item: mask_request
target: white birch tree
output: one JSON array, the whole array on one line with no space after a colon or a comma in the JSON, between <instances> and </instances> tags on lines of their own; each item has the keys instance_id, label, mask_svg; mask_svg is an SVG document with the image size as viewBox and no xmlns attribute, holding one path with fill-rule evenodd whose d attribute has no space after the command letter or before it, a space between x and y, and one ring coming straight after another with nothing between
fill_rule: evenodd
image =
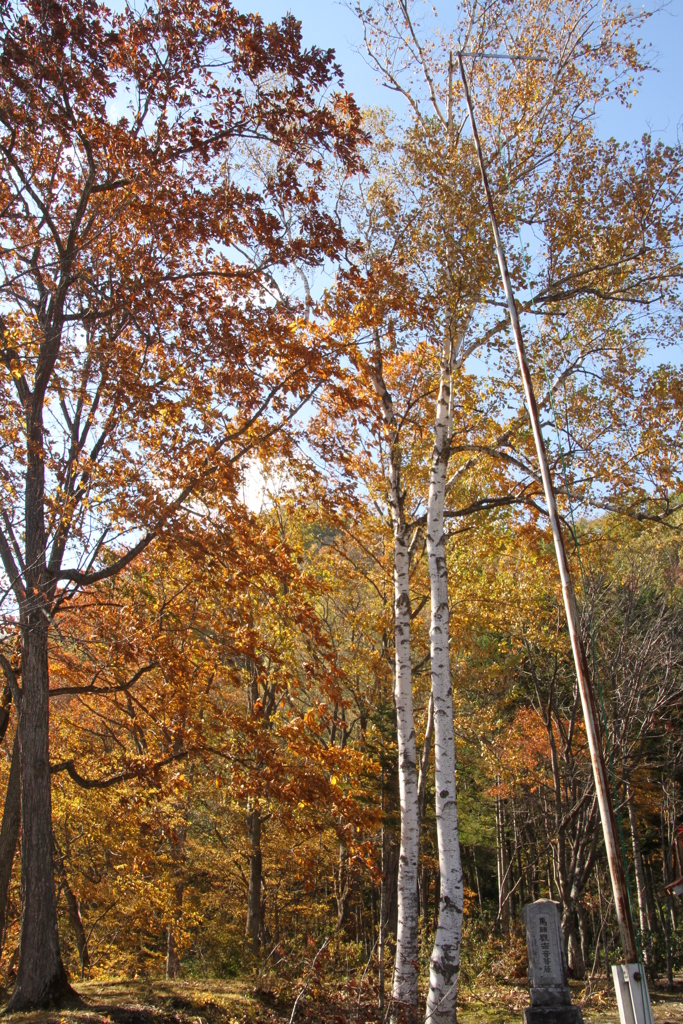
<instances>
[{"instance_id":1,"label":"white birch tree","mask_svg":"<svg viewBox=\"0 0 683 1024\"><path fill-rule=\"evenodd\" d=\"M401 824L398 881L398 916L392 998L394 1009L411 1018L416 1015L418 995L418 868L420 823L411 666L410 537L404 509L405 491L401 478L402 461L399 429L394 411L392 397L384 381L379 331L374 329L373 361L369 369L372 383L380 399L382 418L387 428L389 447L389 502L394 536L394 572L395 698L397 730L400 817Z\"/></svg>"},{"instance_id":2,"label":"white birch tree","mask_svg":"<svg viewBox=\"0 0 683 1024\"><path fill-rule=\"evenodd\" d=\"M445 329L441 350L439 390L437 399L433 450L430 472L427 518L427 548L429 568L431 609L430 638L432 691L434 725L436 818L440 875L440 901L437 929L430 964L430 978L426 1018L434 1024L443 1024L455 1020L463 909L463 880L459 838L455 773L455 747L451 674L449 648L449 608L445 521L444 516L453 421L452 378L469 320L453 339L450 322Z\"/></svg>"}]
</instances>

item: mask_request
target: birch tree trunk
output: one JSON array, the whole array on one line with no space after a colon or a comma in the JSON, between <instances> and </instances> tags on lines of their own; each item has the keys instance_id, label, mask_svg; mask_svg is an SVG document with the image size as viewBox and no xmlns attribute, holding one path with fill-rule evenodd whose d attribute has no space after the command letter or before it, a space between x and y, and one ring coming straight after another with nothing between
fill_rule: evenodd
<instances>
[{"instance_id":1,"label":"birch tree trunk","mask_svg":"<svg viewBox=\"0 0 683 1024\"><path fill-rule=\"evenodd\" d=\"M418 989L418 868L420 824L411 667L411 609L409 588L410 540L404 512L405 491L402 487L400 440L391 397L383 378L379 332L374 333L374 366L372 372L373 384L381 400L383 419L388 429L390 449L389 470L390 494L389 498L394 536L394 598L395 676L394 695L396 708L400 815L401 826L397 894L398 910L395 963L392 990L393 1016L414 1018L417 1009Z\"/></svg>"},{"instance_id":2,"label":"birch tree trunk","mask_svg":"<svg viewBox=\"0 0 683 1024\"><path fill-rule=\"evenodd\" d=\"M452 1024L456 1019L456 998L463 916L463 880L459 839L455 782L455 756L452 689L450 676L448 583L445 544L444 511L452 429L452 380L454 348L449 329L445 332L441 356L440 384L437 402L434 445L431 465L427 515L427 546L430 580L431 615L430 636L432 691L434 710L435 779L436 818L440 874L440 893L438 923L430 964L430 978L426 1018L429 1024Z\"/></svg>"},{"instance_id":3,"label":"birch tree trunk","mask_svg":"<svg viewBox=\"0 0 683 1024\"><path fill-rule=\"evenodd\" d=\"M402 497L400 493L400 482L396 473L396 482L392 481L392 506L396 497L400 503L400 511L394 520L395 673L395 697L397 724L401 826L398 883L398 916L396 954L392 992L392 999L397 1009L406 1008L413 1017L417 1008L418 916L419 912L417 879L419 848L419 822L416 759L416 748L412 696L409 580L409 545L402 513Z\"/></svg>"}]
</instances>

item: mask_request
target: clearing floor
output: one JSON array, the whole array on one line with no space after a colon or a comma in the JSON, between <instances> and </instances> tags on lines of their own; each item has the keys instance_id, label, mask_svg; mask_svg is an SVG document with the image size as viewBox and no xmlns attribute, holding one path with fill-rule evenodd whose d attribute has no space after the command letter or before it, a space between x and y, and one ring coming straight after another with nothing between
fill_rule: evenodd
<instances>
[{"instance_id":1,"label":"clearing floor","mask_svg":"<svg viewBox=\"0 0 683 1024\"><path fill-rule=\"evenodd\" d=\"M80 983L76 987L84 1002L79 1009L15 1014L5 1018L12 1024L289 1024L292 1004L281 1002L271 993L255 986L253 978L219 981L164 981L144 979ZM465 992L458 1013L458 1024L521 1024L523 1006L527 1004L527 989L521 986L489 987L481 998L477 992ZM294 1024L381 1024L379 1015L373 1007L364 1005L358 1014L355 998L344 1003L308 991L299 1003ZM575 986L574 1001L582 1006L585 1024L618 1024L619 1019L611 992L604 984L589 993L580 986ZM651 992L655 1024L683 1024L683 979L678 979L673 994L657 987Z\"/></svg>"}]
</instances>

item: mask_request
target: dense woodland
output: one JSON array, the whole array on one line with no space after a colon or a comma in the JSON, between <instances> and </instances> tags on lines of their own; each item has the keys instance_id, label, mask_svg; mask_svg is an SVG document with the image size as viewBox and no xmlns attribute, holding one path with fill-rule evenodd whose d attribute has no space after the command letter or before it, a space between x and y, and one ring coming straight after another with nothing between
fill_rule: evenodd
<instances>
[{"instance_id":1,"label":"dense woodland","mask_svg":"<svg viewBox=\"0 0 683 1024\"><path fill-rule=\"evenodd\" d=\"M683 907L664 887L683 871L671 845L683 802L683 484L681 326L683 149L643 137L626 146L599 136L596 106L626 101L648 70L647 16L616 0L463 0L438 21L428 5L387 0L357 10L366 59L397 98L393 109L359 110L332 52L304 48L293 16L275 25L210 0L172 0L100 7L92 0L1 1L0 220L2 670L0 884L0 970L14 1010L69 1002L72 979L112 976L226 977L253 970L290 985L319 959L344 990L412 1016L423 996L436 1024L455 1021L457 985L523 965L521 906L543 896L559 901L572 977L597 977L622 956L553 544L455 52L506 54L543 60L465 58L489 175L517 298L581 612L642 955L652 976L670 983L683 962Z\"/></svg>"}]
</instances>

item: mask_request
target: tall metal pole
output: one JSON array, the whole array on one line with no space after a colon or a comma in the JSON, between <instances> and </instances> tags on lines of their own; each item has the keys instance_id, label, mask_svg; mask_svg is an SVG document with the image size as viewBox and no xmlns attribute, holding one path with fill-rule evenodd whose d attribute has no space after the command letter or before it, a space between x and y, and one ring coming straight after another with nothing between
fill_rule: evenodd
<instances>
[{"instance_id":1,"label":"tall metal pole","mask_svg":"<svg viewBox=\"0 0 683 1024\"><path fill-rule=\"evenodd\" d=\"M497 256L511 321L520 370L540 468L545 498L552 530L569 632L571 641L606 849L623 952L627 965L638 962L633 923L630 909L625 871L618 846L616 821L609 791L607 773L597 725L597 715L585 651L581 636L579 615L565 550L532 381L527 362L520 324L509 275L506 258L500 235L463 63L462 54L458 53L459 67L495 240Z\"/></svg>"}]
</instances>

